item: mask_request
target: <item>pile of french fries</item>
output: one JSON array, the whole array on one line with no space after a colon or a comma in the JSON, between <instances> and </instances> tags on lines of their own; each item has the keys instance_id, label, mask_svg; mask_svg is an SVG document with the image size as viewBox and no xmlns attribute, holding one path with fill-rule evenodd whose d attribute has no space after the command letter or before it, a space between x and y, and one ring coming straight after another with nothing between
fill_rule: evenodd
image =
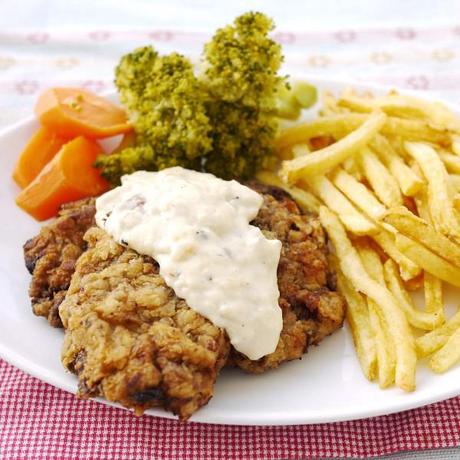
<instances>
[{"instance_id":1,"label":"pile of french fries","mask_svg":"<svg viewBox=\"0 0 460 460\"><path fill-rule=\"evenodd\" d=\"M262 171L259 175L260 180L286 189L305 210L318 213L332 245L331 265L336 270L338 287L348 302L347 318L363 373L370 381L377 380L383 389L393 384L407 391L415 390L417 361L424 358L433 372L444 372L460 360L460 311L447 320L443 298L444 283L460 287L460 120L444 105L392 92L382 98L347 90L340 95L325 94L318 118L286 129L276 139L276 149L281 161L279 170L275 172ZM410 292L419 289L424 290L424 305L416 305Z\"/></svg>"}]
</instances>

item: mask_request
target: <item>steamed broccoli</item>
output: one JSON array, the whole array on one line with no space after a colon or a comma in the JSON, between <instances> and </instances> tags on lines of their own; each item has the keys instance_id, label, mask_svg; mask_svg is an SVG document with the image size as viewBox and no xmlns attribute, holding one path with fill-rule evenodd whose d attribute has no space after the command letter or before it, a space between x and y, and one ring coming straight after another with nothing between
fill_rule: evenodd
<instances>
[{"instance_id":1,"label":"steamed broccoli","mask_svg":"<svg viewBox=\"0 0 460 460\"><path fill-rule=\"evenodd\" d=\"M176 165L207 171L224 178L247 178L252 176L257 168L264 166L271 153L271 144L277 127L276 116L276 92L285 81L277 75L282 60L281 47L267 35L273 27L272 21L261 13L249 12L237 18L233 24L218 30L204 49L204 71L197 77L193 72L191 63L184 57L175 53L162 57L151 47L141 48L123 57L116 70L115 82L136 132L136 145L108 156L101 156L96 165L102 168L103 175L113 183L117 183L121 175L139 169L154 170Z\"/></svg>"},{"instance_id":2,"label":"steamed broccoli","mask_svg":"<svg viewBox=\"0 0 460 460\"><path fill-rule=\"evenodd\" d=\"M156 170L178 165L196 169L200 167L200 156L209 152L211 148L211 140L209 136L210 126L204 103L207 94L194 74L191 63L184 57L175 53L161 57L152 47L147 46L136 50L122 58L116 69L115 82L119 91L121 101L125 106L136 133L135 145L113 154L99 157L96 166L102 168L103 176L113 183L117 183L122 175L141 169L148 170Z\"/></svg>"},{"instance_id":3,"label":"steamed broccoli","mask_svg":"<svg viewBox=\"0 0 460 460\"><path fill-rule=\"evenodd\" d=\"M272 141L277 129L277 121L274 115L276 108L276 91L285 82L277 73L282 62L281 47L267 35L273 28L273 22L261 13L249 12L237 18L234 24L218 30L212 39L205 47L205 58L207 66L203 77L209 92L208 113L212 126L213 149L206 158L205 165L206 170L224 178L236 177L246 179L254 175L256 169L266 166L266 162L272 152Z\"/></svg>"}]
</instances>

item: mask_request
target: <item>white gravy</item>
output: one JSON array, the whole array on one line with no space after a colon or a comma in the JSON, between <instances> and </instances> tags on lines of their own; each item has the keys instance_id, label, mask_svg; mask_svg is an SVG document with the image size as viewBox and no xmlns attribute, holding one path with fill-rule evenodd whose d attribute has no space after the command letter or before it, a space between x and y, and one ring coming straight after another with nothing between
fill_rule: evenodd
<instances>
[{"instance_id":1,"label":"white gravy","mask_svg":"<svg viewBox=\"0 0 460 460\"><path fill-rule=\"evenodd\" d=\"M193 309L207 318L217 326L226 330L233 346L250 359L256 360L274 351L278 343L282 326L282 313L278 303L279 293L277 281L277 270L281 248L281 241L266 238L258 228L248 223L258 214L263 202L263 196L235 181L224 181L212 175L175 167L156 172L139 171L122 177L122 185L104 194L96 200L96 224L109 233L116 241L153 258L159 263L161 275L169 287Z\"/></svg>"}]
</instances>

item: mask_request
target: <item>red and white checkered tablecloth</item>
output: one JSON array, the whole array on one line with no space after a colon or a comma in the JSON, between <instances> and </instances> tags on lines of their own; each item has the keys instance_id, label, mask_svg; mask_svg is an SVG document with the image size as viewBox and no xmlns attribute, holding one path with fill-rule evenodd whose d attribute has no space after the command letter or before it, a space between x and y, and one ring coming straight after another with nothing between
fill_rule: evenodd
<instances>
[{"instance_id":1,"label":"red and white checkered tablecloth","mask_svg":"<svg viewBox=\"0 0 460 460\"><path fill-rule=\"evenodd\" d=\"M299 459L323 457L348 458L364 458L403 451L450 447L460 445L460 397L407 412L364 420L328 424L268 427L211 425L181 422L148 416L138 418L130 412L89 401L78 400L72 395L40 381L0 360L0 460L32 459L37 460L149 459L176 460L181 459L198 460L242 460Z\"/></svg>"}]
</instances>

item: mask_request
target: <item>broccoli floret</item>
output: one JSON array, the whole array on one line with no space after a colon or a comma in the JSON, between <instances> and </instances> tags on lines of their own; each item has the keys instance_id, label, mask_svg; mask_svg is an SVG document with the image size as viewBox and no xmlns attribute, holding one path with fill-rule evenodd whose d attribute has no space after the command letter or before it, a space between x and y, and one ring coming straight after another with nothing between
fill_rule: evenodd
<instances>
[{"instance_id":1,"label":"broccoli floret","mask_svg":"<svg viewBox=\"0 0 460 460\"><path fill-rule=\"evenodd\" d=\"M211 41L205 45L204 51L205 65L205 72L204 76L211 95L219 101L240 104L246 107L269 110L273 109L275 105L275 93L278 85L283 80L277 73L282 62L281 46L267 35L274 27L273 21L263 14L258 12L248 12L235 19L234 24L217 30Z\"/></svg>"},{"instance_id":2,"label":"broccoli floret","mask_svg":"<svg viewBox=\"0 0 460 460\"><path fill-rule=\"evenodd\" d=\"M199 168L200 162L199 157L211 151L210 125L205 110L206 92L194 74L191 63L184 57L175 53L161 57L153 48L148 46L138 49L122 58L116 69L115 83L119 91L121 101L125 106L136 133L136 146L111 155L99 157L96 166L102 168L103 175L114 184L118 183L121 176L140 169L155 170L178 165L190 168Z\"/></svg>"},{"instance_id":3,"label":"broccoli floret","mask_svg":"<svg viewBox=\"0 0 460 460\"><path fill-rule=\"evenodd\" d=\"M101 168L105 177L113 183L118 183L121 175L140 169L155 170L177 165L211 172L220 177L245 179L254 175L256 169L266 166L272 154L272 141L277 130L276 108L277 91L286 83L277 73L282 62L281 47L268 36L273 27L272 21L261 13L249 12L237 18L232 25L219 29L204 50L204 71L197 77L193 72L191 63L184 57L175 53L162 57L151 47L140 48L122 58L116 70L115 82L136 132L136 142L134 146L108 156L101 156L96 165Z\"/></svg>"},{"instance_id":4,"label":"broccoli floret","mask_svg":"<svg viewBox=\"0 0 460 460\"><path fill-rule=\"evenodd\" d=\"M277 127L277 121L274 115L276 108L276 92L285 82L277 73L282 62L281 47L267 35L273 28L273 22L263 14L255 12L249 12L237 18L234 24L218 30L212 39L205 47L205 57L207 65L204 74L204 79L209 90L208 112L212 126L213 150L207 157L205 163L206 170L224 178L231 178L235 177L245 179L252 177L258 168L266 166L272 151L272 143Z\"/></svg>"}]
</instances>

